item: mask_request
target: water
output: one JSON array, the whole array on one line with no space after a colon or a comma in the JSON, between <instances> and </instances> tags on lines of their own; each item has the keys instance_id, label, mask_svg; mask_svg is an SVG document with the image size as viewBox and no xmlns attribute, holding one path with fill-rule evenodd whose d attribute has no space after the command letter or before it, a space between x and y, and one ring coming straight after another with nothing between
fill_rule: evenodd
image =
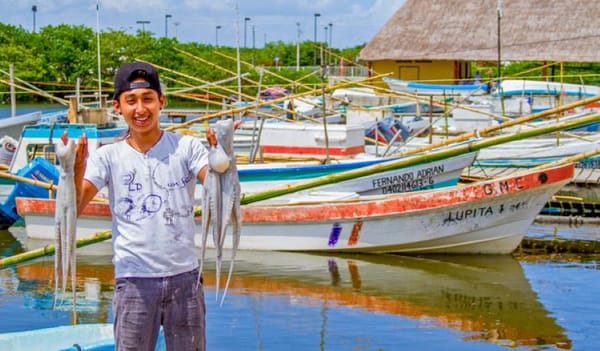
<instances>
[{"instance_id":1,"label":"water","mask_svg":"<svg viewBox=\"0 0 600 351\"><path fill-rule=\"evenodd\" d=\"M54 112L65 110L67 107L61 104L51 104L49 103L45 104L41 104L37 103L35 104L17 104L16 109L16 114L19 115L40 111L43 113ZM0 119L7 118L11 116L11 108L10 104L0 104Z\"/></svg>"},{"instance_id":2,"label":"water","mask_svg":"<svg viewBox=\"0 0 600 351\"><path fill-rule=\"evenodd\" d=\"M509 256L434 256L410 257L383 255L326 256L288 253L253 252L239 252L231 287L222 308L215 301L214 263L209 261L205 276L207 312L207 341L209 350L547 350L596 350L600 344L600 307L596 293L600 288L600 274L597 257L522 257L518 260ZM66 325L71 321L69 296L63 298L64 307L52 310L53 257L46 257L0 271L0 333ZM80 250L78 256L77 306L79 323L100 323L113 321L111 307L113 276L109 243L100 243ZM0 232L0 256L7 256L47 244L42 242L26 242L22 226Z\"/></svg>"}]
</instances>

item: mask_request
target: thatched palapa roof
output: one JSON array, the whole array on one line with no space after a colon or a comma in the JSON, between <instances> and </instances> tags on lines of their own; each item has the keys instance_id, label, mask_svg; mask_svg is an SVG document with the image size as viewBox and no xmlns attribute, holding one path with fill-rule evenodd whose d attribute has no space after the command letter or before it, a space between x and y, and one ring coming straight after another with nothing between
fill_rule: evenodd
<instances>
[{"instance_id":1,"label":"thatched palapa roof","mask_svg":"<svg viewBox=\"0 0 600 351\"><path fill-rule=\"evenodd\" d=\"M496 61L498 56L498 31L497 0L406 0L405 4L391 17L360 53L360 58L366 61L389 60L463 60ZM500 37L501 41L501 59L512 61L539 61L600 62L600 0L502 0L501 5Z\"/></svg>"}]
</instances>

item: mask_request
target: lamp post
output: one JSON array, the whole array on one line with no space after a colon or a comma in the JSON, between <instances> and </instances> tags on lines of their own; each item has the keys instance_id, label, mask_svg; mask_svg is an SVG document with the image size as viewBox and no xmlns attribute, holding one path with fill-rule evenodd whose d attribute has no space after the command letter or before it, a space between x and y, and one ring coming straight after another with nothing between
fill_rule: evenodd
<instances>
[{"instance_id":1,"label":"lamp post","mask_svg":"<svg viewBox=\"0 0 600 351\"><path fill-rule=\"evenodd\" d=\"M244 48L248 47L247 46L247 34L246 36L247 30L247 22L251 20L251 18L247 17L245 17L244 20Z\"/></svg>"},{"instance_id":2,"label":"lamp post","mask_svg":"<svg viewBox=\"0 0 600 351\"><path fill-rule=\"evenodd\" d=\"M168 38L168 19L172 17L172 15L170 14L166 14L165 17L165 37Z\"/></svg>"},{"instance_id":3,"label":"lamp post","mask_svg":"<svg viewBox=\"0 0 600 351\"><path fill-rule=\"evenodd\" d=\"M320 13L315 13L314 16L314 41L317 42L317 18L320 17Z\"/></svg>"},{"instance_id":4,"label":"lamp post","mask_svg":"<svg viewBox=\"0 0 600 351\"><path fill-rule=\"evenodd\" d=\"M146 20L140 20L136 21L137 24L141 24L142 26L142 32L145 32L145 24L147 24L151 23L150 21Z\"/></svg>"},{"instance_id":5,"label":"lamp post","mask_svg":"<svg viewBox=\"0 0 600 351\"><path fill-rule=\"evenodd\" d=\"M296 22L297 30L296 50L296 70L299 71L300 63L300 36L301 32L300 27L300 22Z\"/></svg>"},{"instance_id":6,"label":"lamp post","mask_svg":"<svg viewBox=\"0 0 600 351\"><path fill-rule=\"evenodd\" d=\"M501 25L502 9L502 5L501 0L497 0L497 72L496 89L498 89L500 98L501 115L505 115L505 109L504 100L502 97L502 85L501 78L502 80L501 63Z\"/></svg>"},{"instance_id":7,"label":"lamp post","mask_svg":"<svg viewBox=\"0 0 600 351\"><path fill-rule=\"evenodd\" d=\"M328 24L329 28L329 47L332 48L332 31L333 23L331 22Z\"/></svg>"},{"instance_id":8,"label":"lamp post","mask_svg":"<svg viewBox=\"0 0 600 351\"><path fill-rule=\"evenodd\" d=\"M35 5L32 6L33 22L33 33L37 32L36 31L36 18L37 6Z\"/></svg>"},{"instance_id":9,"label":"lamp post","mask_svg":"<svg viewBox=\"0 0 600 351\"><path fill-rule=\"evenodd\" d=\"M321 53L321 61L322 59L321 65L323 66L327 64L328 62L328 57L327 53L328 48L324 50L322 44L321 48L322 52ZM325 46L326 46L328 42L327 37L328 39L328 26L324 26L324 42Z\"/></svg>"},{"instance_id":10,"label":"lamp post","mask_svg":"<svg viewBox=\"0 0 600 351\"><path fill-rule=\"evenodd\" d=\"M175 30L175 39L177 39L178 35L178 27L180 24L180 22L174 22Z\"/></svg>"},{"instance_id":11,"label":"lamp post","mask_svg":"<svg viewBox=\"0 0 600 351\"><path fill-rule=\"evenodd\" d=\"M497 84L500 84L501 74L501 27L502 7L501 0L497 0L497 80L498 80Z\"/></svg>"},{"instance_id":12,"label":"lamp post","mask_svg":"<svg viewBox=\"0 0 600 351\"><path fill-rule=\"evenodd\" d=\"M320 13L314 13L314 41L316 44L317 40L317 19L320 15ZM317 62L316 53L316 49L313 50L314 61L314 65L315 67Z\"/></svg>"},{"instance_id":13,"label":"lamp post","mask_svg":"<svg viewBox=\"0 0 600 351\"><path fill-rule=\"evenodd\" d=\"M219 29L221 29L221 26L219 25L217 25L215 31L215 46L218 47L219 47L219 42L218 37Z\"/></svg>"},{"instance_id":14,"label":"lamp post","mask_svg":"<svg viewBox=\"0 0 600 351\"><path fill-rule=\"evenodd\" d=\"M255 50L255 27L256 26L252 25L252 62L251 62L253 66L255 63L255 58L254 54Z\"/></svg>"}]
</instances>

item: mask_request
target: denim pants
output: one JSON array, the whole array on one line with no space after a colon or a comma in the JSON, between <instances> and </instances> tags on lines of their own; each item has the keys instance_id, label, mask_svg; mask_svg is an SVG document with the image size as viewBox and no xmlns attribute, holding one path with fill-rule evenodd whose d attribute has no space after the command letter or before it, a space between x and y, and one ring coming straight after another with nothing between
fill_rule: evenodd
<instances>
[{"instance_id":1,"label":"denim pants","mask_svg":"<svg viewBox=\"0 0 600 351\"><path fill-rule=\"evenodd\" d=\"M115 288L113 300L115 345L117 351L139 350L144 351L154 351L161 324L162 325L168 351L204 351L206 342L205 335L205 306L203 288L203 284L197 284L198 269L192 271L168 277L154 278L118 278L115 283Z\"/></svg>"}]
</instances>

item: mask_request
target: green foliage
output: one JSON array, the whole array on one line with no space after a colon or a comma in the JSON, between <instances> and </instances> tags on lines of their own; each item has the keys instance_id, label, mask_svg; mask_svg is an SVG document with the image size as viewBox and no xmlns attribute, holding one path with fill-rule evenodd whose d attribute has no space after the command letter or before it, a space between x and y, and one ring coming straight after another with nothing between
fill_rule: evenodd
<instances>
[{"instance_id":1,"label":"green foliage","mask_svg":"<svg viewBox=\"0 0 600 351\"><path fill-rule=\"evenodd\" d=\"M43 27L38 33L31 33L20 27L0 23L0 69L7 71L9 66L13 66L16 77L33 84L58 96L72 94L79 78L81 92L96 92L98 85L98 33L85 26L60 25ZM204 85L204 90L198 88L197 92L224 96L237 95L237 84L235 80L217 87L210 83L237 76L237 49L230 47L220 47L199 43L179 43L175 38L156 38L150 31L139 31L133 35L120 30L111 29L100 33L100 60L102 87L106 94L112 93L112 78L120 65L131 60L144 60L161 67L161 75L169 91ZM260 89L275 85L283 86L297 93L316 86L321 83L319 66L321 62L321 43L307 41L299 43L269 42L263 49L240 48L240 74L247 74L243 80L243 94L254 97ZM346 65L354 61L363 45L354 48L341 50L323 47L329 63L336 64L343 57ZM18 100L41 99L29 94L19 94ZM273 74L264 73L261 79L261 67L268 67ZM299 58L300 70L295 69Z\"/></svg>"},{"instance_id":2,"label":"green foliage","mask_svg":"<svg viewBox=\"0 0 600 351\"><path fill-rule=\"evenodd\" d=\"M31 33L20 27L0 23L0 69L7 71L11 64L17 78L24 80L58 96L72 94L79 78L81 92L96 92L98 84L98 59L97 55L98 33L85 26L60 25L43 27L38 33ZM216 47L212 45L197 43L180 43L174 38L155 38L151 32L139 31L134 35L118 30L111 29L100 33L100 60L102 87L107 94L112 93L112 78L120 65L136 59L150 62L162 68L161 75L169 91L203 85L208 86L201 92L227 96L238 93L236 80L219 87L210 86L210 82L231 78L237 74L237 49L230 47ZM309 68L316 63L320 64L320 44L309 41L300 43L297 49L296 43L287 44L281 41L268 43L263 49L240 48L240 72L246 75L241 93L255 97L259 89L274 85L284 86L293 91L301 91L320 83L318 67ZM347 63L353 62L362 46L351 49L339 50L331 48L329 62L337 63L342 55ZM19 94L18 100L41 99L29 94ZM276 74L261 74L261 67L267 67ZM298 48L299 52L300 70L296 70ZM302 84L289 82L302 79ZM215 64L208 64L202 60Z\"/></svg>"}]
</instances>

